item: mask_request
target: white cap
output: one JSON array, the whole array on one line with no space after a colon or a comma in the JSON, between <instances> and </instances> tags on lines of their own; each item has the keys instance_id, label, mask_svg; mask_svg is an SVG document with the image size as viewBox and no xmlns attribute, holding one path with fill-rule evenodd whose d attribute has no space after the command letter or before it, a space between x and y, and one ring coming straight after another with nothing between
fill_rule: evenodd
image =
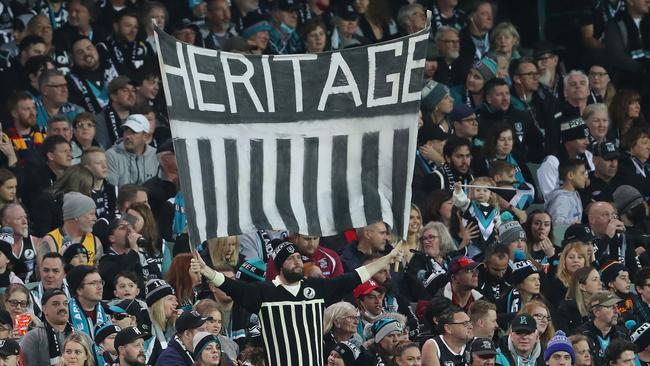
<instances>
[{"instance_id":1,"label":"white cap","mask_svg":"<svg viewBox=\"0 0 650 366\"><path fill-rule=\"evenodd\" d=\"M149 133L150 129L148 128L150 127L148 119L144 115L140 114L132 114L127 117L126 121L122 124L122 128L127 127L137 133L146 132L144 133Z\"/></svg>"}]
</instances>

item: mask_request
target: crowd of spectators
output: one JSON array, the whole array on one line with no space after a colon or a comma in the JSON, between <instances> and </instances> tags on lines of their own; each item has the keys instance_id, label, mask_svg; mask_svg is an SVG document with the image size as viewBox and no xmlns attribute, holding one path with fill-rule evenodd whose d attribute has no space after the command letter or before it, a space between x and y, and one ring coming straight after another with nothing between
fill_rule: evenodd
<instances>
[{"instance_id":1,"label":"crowd of spectators","mask_svg":"<svg viewBox=\"0 0 650 366\"><path fill-rule=\"evenodd\" d=\"M305 278L333 279L356 271L373 277L327 306L322 315L322 363L330 365L523 366L650 366L650 128L643 115L650 110L650 21L648 0L515 1L511 0L1 0L0 5L0 277L0 365L275 365L266 349L259 314L250 311L249 300L233 300L231 278L251 284L288 289L283 296L298 296L294 284ZM278 55L332 51L386 41L424 29L428 9L432 16L425 65L412 186L413 198L407 237L398 241L382 221L328 238L266 230L189 245L185 209L156 56L155 24L183 42L223 51ZM277 258L293 242L299 259ZM365 271L390 257L397 260L378 271ZM196 247L201 259L199 267L189 248ZM301 340L285 339L272 341L293 344Z\"/></svg>"}]
</instances>

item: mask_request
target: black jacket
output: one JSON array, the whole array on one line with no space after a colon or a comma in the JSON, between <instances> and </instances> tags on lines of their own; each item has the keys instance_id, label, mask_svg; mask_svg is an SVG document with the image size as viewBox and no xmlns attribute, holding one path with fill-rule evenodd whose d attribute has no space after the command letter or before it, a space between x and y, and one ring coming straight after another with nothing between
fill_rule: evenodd
<instances>
[{"instance_id":1,"label":"black jacket","mask_svg":"<svg viewBox=\"0 0 650 366\"><path fill-rule=\"evenodd\" d=\"M592 354L596 365L605 365L605 349L602 349L601 344L598 340L598 338L603 336L600 330L594 326L593 320L589 322L585 323L575 329L571 334L581 334L586 336L594 347ZM628 335L625 328L618 326L613 326L606 336L610 342L617 339L628 339Z\"/></svg>"},{"instance_id":2,"label":"black jacket","mask_svg":"<svg viewBox=\"0 0 650 366\"><path fill-rule=\"evenodd\" d=\"M555 314L552 314L554 324L557 330L562 330L566 333L570 333L581 324L589 320L588 316L583 317L578 310L576 300L562 300L556 310Z\"/></svg>"}]
</instances>

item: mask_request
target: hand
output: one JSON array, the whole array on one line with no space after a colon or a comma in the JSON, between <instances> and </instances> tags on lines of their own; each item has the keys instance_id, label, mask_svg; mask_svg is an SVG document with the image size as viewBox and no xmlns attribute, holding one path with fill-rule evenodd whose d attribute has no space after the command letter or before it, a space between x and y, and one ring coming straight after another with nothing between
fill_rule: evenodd
<instances>
[{"instance_id":1,"label":"hand","mask_svg":"<svg viewBox=\"0 0 650 366\"><path fill-rule=\"evenodd\" d=\"M636 256L639 256L646 252L646 250L643 246L635 248L635 252Z\"/></svg>"},{"instance_id":2,"label":"hand","mask_svg":"<svg viewBox=\"0 0 650 366\"><path fill-rule=\"evenodd\" d=\"M391 261L391 263L397 262L401 262L403 258L403 252L401 248L394 248L388 255Z\"/></svg>"},{"instance_id":3,"label":"hand","mask_svg":"<svg viewBox=\"0 0 650 366\"><path fill-rule=\"evenodd\" d=\"M606 235L610 238L611 238L615 236L617 232L620 232L625 231L625 227L623 222L618 219L612 219L607 226L606 231Z\"/></svg>"},{"instance_id":4,"label":"hand","mask_svg":"<svg viewBox=\"0 0 650 366\"><path fill-rule=\"evenodd\" d=\"M469 244L472 240L479 237L480 231L477 224L471 221L466 227L461 226L461 236L462 240L458 249L463 248Z\"/></svg>"},{"instance_id":5,"label":"hand","mask_svg":"<svg viewBox=\"0 0 650 366\"><path fill-rule=\"evenodd\" d=\"M127 235L127 239L129 247L133 250L138 250L138 245L137 243L138 239L142 237L143 236L133 230L132 231L131 229Z\"/></svg>"},{"instance_id":6,"label":"hand","mask_svg":"<svg viewBox=\"0 0 650 366\"><path fill-rule=\"evenodd\" d=\"M462 189L461 183L460 182L456 182L455 184L454 182L454 191L458 193L460 193Z\"/></svg>"},{"instance_id":7,"label":"hand","mask_svg":"<svg viewBox=\"0 0 650 366\"><path fill-rule=\"evenodd\" d=\"M196 249L193 253L193 257L190 264L190 271L195 273L199 273L209 279L213 279L216 273L213 269L207 266Z\"/></svg>"},{"instance_id":8,"label":"hand","mask_svg":"<svg viewBox=\"0 0 650 366\"><path fill-rule=\"evenodd\" d=\"M432 147L427 145L423 145L419 147L420 154L425 158L438 164L443 164L444 162L444 157L436 150Z\"/></svg>"},{"instance_id":9,"label":"hand","mask_svg":"<svg viewBox=\"0 0 650 366\"><path fill-rule=\"evenodd\" d=\"M0 143L0 152L6 156L8 160L8 165L11 166L15 165L18 161L16 155L12 142L9 139L7 142L8 136L5 140L5 138L7 135L3 133L2 136L2 140Z\"/></svg>"},{"instance_id":10,"label":"hand","mask_svg":"<svg viewBox=\"0 0 650 366\"><path fill-rule=\"evenodd\" d=\"M515 207L513 207L511 211L514 213L518 220L520 224L524 224L525 223L527 219L527 215L526 212Z\"/></svg>"},{"instance_id":11,"label":"hand","mask_svg":"<svg viewBox=\"0 0 650 366\"><path fill-rule=\"evenodd\" d=\"M546 237L541 240L540 245L542 250L547 258L550 258L555 255L555 248L553 244L550 240L550 239Z\"/></svg>"}]
</instances>

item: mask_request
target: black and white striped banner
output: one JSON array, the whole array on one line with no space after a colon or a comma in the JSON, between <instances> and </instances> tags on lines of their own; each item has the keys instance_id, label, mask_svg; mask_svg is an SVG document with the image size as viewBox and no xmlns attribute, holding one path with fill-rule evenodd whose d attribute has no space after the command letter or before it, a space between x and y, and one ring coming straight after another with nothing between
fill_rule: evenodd
<instances>
[{"instance_id":1,"label":"black and white striped banner","mask_svg":"<svg viewBox=\"0 0 650 366\"><path fill-rule=\"evenodd\" d=\"M417 118L428 30L387 43L316 55L255 56L227 53L183 44L157 29L159 59L186 208L191 238L195 241L264 229L284 229L309 235L328 236L382 220L390 225L398 235L405 235L410 210L411 184L417 128Z\"/></svg>"}]
</instances>

